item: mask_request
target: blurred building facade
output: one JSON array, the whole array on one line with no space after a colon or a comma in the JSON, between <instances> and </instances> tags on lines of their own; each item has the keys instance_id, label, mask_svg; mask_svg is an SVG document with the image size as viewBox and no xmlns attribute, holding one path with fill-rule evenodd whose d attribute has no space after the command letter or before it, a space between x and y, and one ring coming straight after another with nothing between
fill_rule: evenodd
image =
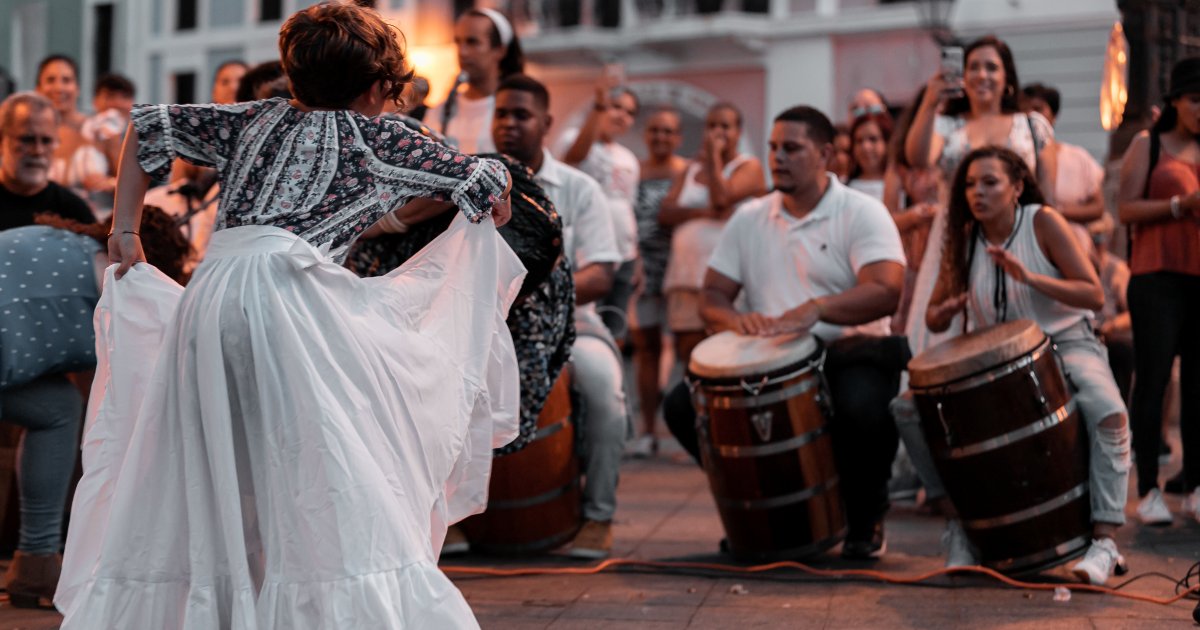
<instances>
[{"instance_id":1,"label":"blurred building facade","mask_svg":"<svg viewBox=\"0 0 1200 630\"><path fill-rule=\"evenodd\" d=\"M905 104L938 67L938 50L919 20L917 0L479 0L512 15L531 63L530 72L552 86L557 132L576 126L590 106L593 84L605 64L619 64L647 107L667 103L682 109L693 125L713 101L731 101L745 113L746 148L761 155L769 120L787 105L810 103L842 121L851 94L866 86L880 91L893 105ZM22 89L32 87L36 62L48 53L63 52L81 60L81 99L86 106L94 78L108 69L128 74L139 86L138 100L157 102L206 101L216 67L236 58L254 63L277 58L276 33L285 16L318 0L4 0L0 2L1 66L8 69ZM1022 82L1042 81L1058 87L1064 96L1058 134L1102 158L1108 138L1099 121L1099 92L1109 31L1120 17L1115 0L954 0L948 26L963 40L993 32L1012 45ZM417 71L432 80L431 101L440 102L457 72L452 42L452 16L473 5L470 0L364 0L404 29ZM630 137L629 146L640 149L641 141Z\"/></svg>"}]
</instances>

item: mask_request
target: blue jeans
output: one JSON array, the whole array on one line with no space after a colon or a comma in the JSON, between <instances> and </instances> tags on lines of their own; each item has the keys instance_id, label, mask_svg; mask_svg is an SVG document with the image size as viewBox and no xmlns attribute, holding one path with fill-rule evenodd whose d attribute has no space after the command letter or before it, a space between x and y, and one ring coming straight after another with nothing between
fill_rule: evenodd
<instances>
[{"instance_id":1,"label":"blue jeans","mask_svg":"<svg viewBox=\"0 0 1200 630\"><path fill-rule=\"evenodd\" d=\"M18 477L21 517L18 550L30 554L47 554L60 552L62 542L62 523L71 479L78 451L78 443L83 406L82 396L64 375L49 375L24 385L0 390L0 419L27 428L18 453Z\"/></svg>"}]
</instances>

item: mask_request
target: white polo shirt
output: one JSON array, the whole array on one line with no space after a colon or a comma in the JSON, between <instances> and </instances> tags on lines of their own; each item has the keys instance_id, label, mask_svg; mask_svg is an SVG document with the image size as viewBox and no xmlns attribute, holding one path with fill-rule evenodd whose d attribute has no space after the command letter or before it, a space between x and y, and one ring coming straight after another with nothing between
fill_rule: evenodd
<instances>
[{"instance_id":1,"label":"white polo shirt","mask_svg":"<svg viewBox=\"0 0 1200 630\"><path fill-rule=\"evenodd\" d=\"M599 184L586 174L555 159L548 150L543 149L544 162L535 175L535 181L543 188L559 214L563 225L563 250L570 259L574 272L593 263L619 263L623 260L617 249L612 220L607 201ZM576 307L576 318L594 319L594 323L602 326L596 313L594 303Z\"/></svg>"},{"instance_id":2,"label":"white polo shirt","mask_svg":"<svg viewBox=\"0 0 1200 630\"><path fill-rule=\"evenodd\" d=\"M777 316L814 298L841 293L857 285L857 273L868 264L884 261L905 262L900 236L893 220L883 204L867 195L848 188L829 173L829 187L815 208L802 219L795 218L783 208L782 193L775 192L746 203L736 211L725 226L708 266L740 284L748 311ZM888 317L861 326L845 327L819 322L813 329L813 334L828 342L849 334L888 335Z\"/></svg>"}]
</instances>

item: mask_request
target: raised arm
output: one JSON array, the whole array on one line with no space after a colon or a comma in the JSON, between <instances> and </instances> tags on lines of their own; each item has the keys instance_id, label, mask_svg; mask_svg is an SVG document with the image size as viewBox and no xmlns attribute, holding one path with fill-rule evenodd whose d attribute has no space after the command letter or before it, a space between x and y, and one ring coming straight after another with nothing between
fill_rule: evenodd
<instances>
[{"instance_id":1,"label":"raised arm","mask_svg":"<svg viewBox=\"0 0 1200 630\"><path fill-rule=\"evenodd\" d=\"M914 118L905 142L906 159L913 168L927 168L935 164L942 151L944 140L935 131L935 121L947 87L941 72L929 80L925 93Z\"/></svg>"},{"instance_id":2,"label":"raised arm","mask_svg":"<svg viewBox=\"0 0 1200 630\"><path fill-rule=\"evenodd\" d=\"M589 113L574 142L563 156L563 162L576 167L586 159L598 135L603 116L611 105L610 90L617 85L615 80L607 75L603 75L596 85L593 108Z\"/></svg>"},{"instance_id":3,"label":"raised arm","mask_svg":"<svg viewBox=\"0 0 1200 630\"><path fill-rule=\"evenodd\" d=\"M727 180L723 175L720 168L710 167L709 178L710 211L715 219L727 219L739 203L746 199L763 195L766 191L765 178L761 164L757 159L751 158L736 168Z\"/></svg>"},{"instance_id":4,"label":"raised arm","mask_svg":"<svg viewBox=\"0 0 1200 630\"><path fill-rule=\"evenodd\" d=\"M1028 274L1025 280L1032 288L1053 299L1069 306L1099 311L1104 305L1104 293L1094 268L1076 241L1065 218L1051 207L1043 207L1034 218L1034 228L1040 248L1046 256L1062 275L1062 279L1036 274Z\"/></svg>"}]
</instances>

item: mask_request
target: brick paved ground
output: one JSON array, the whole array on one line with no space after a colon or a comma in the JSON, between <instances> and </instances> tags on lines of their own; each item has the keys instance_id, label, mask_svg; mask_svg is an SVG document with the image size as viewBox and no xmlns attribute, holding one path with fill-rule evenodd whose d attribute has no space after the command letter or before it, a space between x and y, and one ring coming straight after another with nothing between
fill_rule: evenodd
<instances>
[{"instance_id":1,"label":"brick paved ground","mask_svg":"<svg viewBox=\"0 0 1200 630\"><path fill-rule=\"evenodd\" d=\"M497 578L455 578L485 629L648 628L979 628L1096 629L1193 627L1190 602L1164 606L1077 592L1069 602L1054 602L1053 593L1010 589L981 578L942 578L933 583L950 588L906 587L865 583L795 582L802 577L796 572L773 579L620 573L607 573L594 576ZM623 473L615 535L615 554L620 557L726 562L715 550L723 533L701 471L677 459L629 462ZM874 568L899 574L918 574L941 567L939 540L943 521L910 505L897 505L888 519L889 554L875 565L842 561L831 554L813 563L822 568ZM1121 531L1120 543L1134 574L1155 571L1181 577L1200 557L1200 524L1179 518L1173 527L1154 530L1130 526ZM564 559L521 560L469 557L453 563L465 565L577 567ZM1173 592L1170 582L1148 577L1128 586L1130 592L1164 596ZM1061 568L1042 575L1046 581L1068 581L1069 574Z\"/></svg>"},{"instance_id":2,"label":"brick paved ground","mask_svg":"<svg viewBox=\"0 0 1200 630\"><path fill-rule=\"evenodd\" d=\"M1006 589L986 580L973 578L941 579L935 583L948 588L886 586L872 583L799 583L795 573L772 579L628 573L606 573L588 576L547 576L512 578L455 578L485 629L567 628L712 629L739 628L865 628L1094 629L1098 630L1191 628L1191 602L1162 606L1076 592L1069 602L1054 602L1052 593ZM722 533L703 475L677 453L652 460L627 462L622 475L615 535L615 556L640 559L677 559L724 562L715 550ZM1129 526L1121 531L1120 542L1134 573L1156 571L1180 577L1200 556L1200 524L1178 518L1174 526L1160 530ZM898 574L915 574L940 567L938 540L943 522L909 505L897 505L888 519L889 554L873 567ZM0 603L0 629L47 630L59 626L56 613L15 610ZM469 556L451 563L461 565L572 567L584 565L553 557L514 560ZM1171 583L1148 577L1129 586L1128 591L1159 596L1172 593ZM866 567L829 556L813 563L824 568ZM1062 569L1043 575L1046 580L1066 580ZM1178 508L1178 498L1170 499L1171 507ZM1178 469L1176 460L1166 472Z\"/></svg>"}]
</instances>

